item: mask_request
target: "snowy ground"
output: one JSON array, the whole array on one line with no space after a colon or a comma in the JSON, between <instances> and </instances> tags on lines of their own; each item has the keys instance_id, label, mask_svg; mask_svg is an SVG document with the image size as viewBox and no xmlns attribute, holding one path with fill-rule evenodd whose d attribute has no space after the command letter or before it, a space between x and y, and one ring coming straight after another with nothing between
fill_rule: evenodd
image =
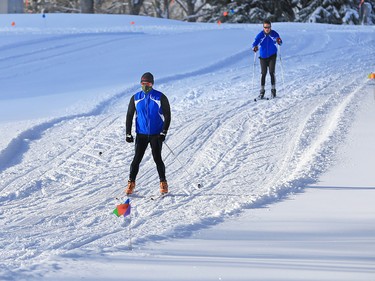
<instances>
[{"instance_id":1,"label":"snowy ground","mask_svg":"<svg viewBox=\"0 0 375 281\"><path fill-rule=\"evenodd\" d=\"M370 27L277 23L273 26L283 37L282 63L278 60L277 72L279 98L269 101L253 102L258 91L259 67L249 47L261 25L235 25L191 24L140 17L84 15L3 15L0 20L0 127L2 134L0 142L0 245L1 249L0 278L7 280L81 280L120 280L125 276L132 280L363 280L375 280L374 229L375 209L370 202L374 195L373 150L369 144L374 143L375 84L366 77L375 67L369 58L374 57L375 29ZM137 182L138 196L132 199L132 216L121 220L111 213L123 191L134 147L124 142L124 124L127 105L131 95L139 88L139 77L146 71L154 72L157 88L168 96L172 107L172 124L167 140L175 155L165 147L164 152L171 195L161 200L148 200L158 189L157 175L150 154L145 156ZM204 186L199 190L195 188L199 182Z\"/></svg>"}]
</instances>

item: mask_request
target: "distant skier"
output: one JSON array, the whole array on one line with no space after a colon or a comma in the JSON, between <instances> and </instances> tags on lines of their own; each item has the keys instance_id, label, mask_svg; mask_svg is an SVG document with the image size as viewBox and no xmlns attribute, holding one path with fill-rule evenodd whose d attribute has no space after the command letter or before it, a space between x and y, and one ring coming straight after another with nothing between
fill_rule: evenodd
<instances>
[{"instance_id":1,"label":"distant skier","mask_svg":"<svg viewBox=\"0 0 375 281\"><path fill-rule=\"evenodd\" d=\"M282 45L282 41L279 35L275 30L271 30L271 22L268 20L264 20L263 25L263 30L256 36L252 46L254 52L260 51L259 58L260 58L261 74L261 88L259 98L263 99L265 94L265 83L267 71L268 67L271 79L271 94L273 98L276 97L276 84L275 73L277 53L277 49L276 44Z\"/></svg>"},{"instance_id":2,"label":"distant skier","mask_svg":"<svg viewBox=\"0 0 375 281\"><path fill-rule=\"evenodd\" d=\"M371 15L372 7L370 3L366 2L363 1L365 0L361 0L359 6L359 14L360 24L364 25L368 25L371 24L371 19L370 21Z\"/></svg>"},{"instance_id":3,"label":"distant skier","mask_svg":"<svg viewBox=\"0 0 375 281\"><path fill-rule=\"evenodd\" d=\"M165 174L165 166L161 156L162 144L166 137L171 120L171 116L170 105L167 97L162 93L153 89L154 79L153 75L149 72L142 74L141 81L142 91L138 92L130 98L126 119L126 142L130 143L135 142L131 132L132 128L132 123L135 112L136 114L135 122L136 126L135 154L132 162L130 166L130 174L127 187L125 193L128 195L132 194L135 188L135 181L139 170L139 166L141 162L148 144L150 144L154 161L155 161L160 181L160 192L164 194L168 193L168 186Z\"/></svg>"}]
</instances>

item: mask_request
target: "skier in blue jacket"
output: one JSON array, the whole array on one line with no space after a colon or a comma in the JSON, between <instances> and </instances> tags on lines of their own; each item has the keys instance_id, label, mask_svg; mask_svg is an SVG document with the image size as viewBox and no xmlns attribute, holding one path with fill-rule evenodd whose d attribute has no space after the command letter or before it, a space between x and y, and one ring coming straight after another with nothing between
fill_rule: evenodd
<instances>
[{"instance_id":1,"label":"skier in blue jacket","mask_svg":"<svg viewBox=\"0 0 375 281\"><path fill-rule=\"evenodd\" d=\"M165 174L165 166L161 156L162 144L166 137L171 120L171 114L169 101L165 95L157 90L153 89L154 79L153 75L149 72L142 75L141 80L142 91L138 92L130 98L126 119L126 141L129 143L135 142L131 132L132 128L132 123L135 112L136 114L135 123L136 127L135 154L130 167L130 173L127 187L125 193L128 195L132 194L135 188L135 181L139 170L139 166L141 162L147 147L150 144L154 161L155 161L160 181L160 192L163 194L168 193L168 186Z\"/></svg>"},{"instance_id":2,"label":"skier in blue jacket","mask_svg":"<svg viewBox=\"0 0 375 281\"><path fill-rule=\"evenodd\" d=\"M268 67L271 79L271 94L273 98L276 97L276 86L275 71L276 65L277 49L276 44L281 45L282 41L278 33L271 29L271 22L268 20L264 20L263 25L263 30L256 36L252 46L254 52L260 51L259 54L261 70L261 88L259 97L262 99L264 98L265 90L265 81Z\"/></svg>"}]
</instances>

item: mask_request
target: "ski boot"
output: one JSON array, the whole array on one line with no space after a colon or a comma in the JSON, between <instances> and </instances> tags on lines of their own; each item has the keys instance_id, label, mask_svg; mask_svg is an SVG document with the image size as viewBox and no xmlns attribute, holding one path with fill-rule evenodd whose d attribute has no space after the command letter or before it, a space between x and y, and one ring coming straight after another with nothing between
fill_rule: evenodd
<instances>
[{"instance_id":1,"label":"ski boot","mask_svg":"<svg viewBox=\"0 0 375 281\"><path fill-rule=\"evenodd\" d=\"M167 181L163 180L165 181L160 181L160 193L163 195L168 193L168 186Z\"/></svg>"},{"instance_id":2,"label":"ski boot","mask_svg":"<svg viewBox=\"0 0 375 281\"><path fill-rule=\"evenodd\" d=\"M276 89L271 89L271 97L274 98L276 97Z\"/></svg>"},{"instance_id":3,"label":"ski boot","mask_svg":"<svg viewBox=\"0 0 375 281\"><path fill-rule=\"evenodd\" d=\"M131 195L133 192L135 188L135 181L129 180L128 183L127 187L125 191L126 195Z\"/></svg>"},{"instance_id":4,"label":"ski boot","mask_svg":"<svg viewBox=\"0 0 375 281\"><path fill-rule=\"evenodd\" d=\"M264 99L265 91L263 88L261 91L260 89L260 93L258 98L260 99Z\"/></svg>"}]
</instances>

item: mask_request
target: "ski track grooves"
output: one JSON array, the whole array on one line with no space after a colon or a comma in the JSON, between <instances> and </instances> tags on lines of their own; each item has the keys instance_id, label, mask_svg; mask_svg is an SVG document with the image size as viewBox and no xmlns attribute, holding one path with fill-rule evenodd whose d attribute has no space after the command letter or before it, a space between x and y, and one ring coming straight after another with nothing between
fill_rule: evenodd
<instances>
[{"instance_id":1,"label":"ski track grooves","mask_svg":"<svg viewBox=\"0 0 375 281\"><path fill-rule=\"evenodd\" d=\"M116 218L111 212L118 202L113 198L121 197L127 177L128 167L133 155L133 146L125 143L125 109L131 94L137 90L138 86L132 87L99 104L90 112L57 118L35 126L19 134L0 154L1 205L0 218L5 240L0 242L2 260L9 266L32 263L33 259L43 259L51 254L87 253L93 250L104 253L128 249L129 222L132 229L132 243L138 247L149 241L174 237L183 237L198 229L223 221L227 215L239 213L244 208L258 207L283 197L290 192L297 191L324 170L343 133L340 123L349 120L355 106L355 99L361 91L362 72L353 69L350 78L342 79L342 72L351 67L342 61L341 72L336 70L335 57L328 57L318 66L311 66L316 72L311 81L306 81L306 76L311 74L310 70L292 70L278 99L254 103L253 98L248 92L249 70L247 54L243 51L217 63L193 72L164 78L160 82L164 92L172 93L182 85L190 85L190 90L178 99L171 95L173 122L166 141L178 159L165 147L164 152L171 195L155 201L147 200L158 191L156 171L150 153L145 154L137 181L137 193L141 196L132 198L132 215L124 220ZM24 206L28 216L19 216L19 206ZM193 187L199 182L204 186L200 190ZM300 60L300 55L290 60ZM216 112L215 116L206 112ZM192 193L188 197L185 190Z\"/></svg>"},{"instance_id":2,"label":"ski track grooves","mask_svg":"<svg viewBox=\"0 0 375 281\"><path fill-rule=\"evenodd\" d=\"M57 118L39 124L21 133L10 142L7 147L0 151L0 172L20 163L22 160L22 156L29 150L29 142L40 139L45 131L59 124L59 123L84 117L96 116L103 113L115 103L118 103L138 90L138 86L134 86L100 103L92 110L90 112ZM209 66L192 72L159 79L160 83L164 83L184 79L211 72L214 70L220 69L228 65L233 64L241 59L246 55L246 51L241 52Z\"/></svg>"}]
</instances>

